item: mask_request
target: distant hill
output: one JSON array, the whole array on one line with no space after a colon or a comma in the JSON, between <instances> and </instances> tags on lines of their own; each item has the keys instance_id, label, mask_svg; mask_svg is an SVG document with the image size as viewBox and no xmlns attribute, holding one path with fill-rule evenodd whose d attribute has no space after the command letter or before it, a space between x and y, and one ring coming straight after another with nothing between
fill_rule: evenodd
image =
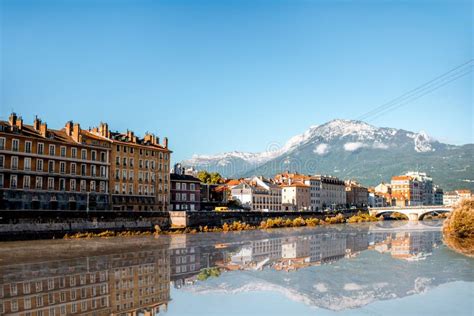
<instances>
[{"instance_id":1,"label":"distant hill","mask_svg":"<svg viewBox=\"0 0 474 316\"><path fill-rule=\"evenodd\" d=\"M446 190L461 188L474 189L474 143L460 146L441 143L422 132L417 133L400 129L376 127L361 121L347 120L333 120L324 124L311 127L305 132L290 139L282 148L258 153L231 152L210 156L195 155L191 159L183 161L183 165L218 172L227 177L242 177L254 175L272 176L277 173L287 170L310 174L329 174L348 179L355 179L366 185L375 185L383 181L388 182L393 175L415 170L426 172L432 176L435 183L440 185Z\"/></svg>"}]
</instances>

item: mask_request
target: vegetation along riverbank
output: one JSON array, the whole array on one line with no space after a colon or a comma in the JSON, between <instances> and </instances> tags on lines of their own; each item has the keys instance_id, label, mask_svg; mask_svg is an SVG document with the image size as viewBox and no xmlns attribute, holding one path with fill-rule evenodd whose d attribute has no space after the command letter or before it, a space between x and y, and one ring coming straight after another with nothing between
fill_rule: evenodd
<instances>
[{"instance_id":1,"label":"vegetation along riverbank","mask_svg":"<svg viewBox=\"0 0 474 316\"><path fill-rule=\"evenodd\" d=\"M446 245L455 251L474 258L474 199L470 199L462 202L453 210L443 224L443 237Z\"/></svg>"}]
</instances>

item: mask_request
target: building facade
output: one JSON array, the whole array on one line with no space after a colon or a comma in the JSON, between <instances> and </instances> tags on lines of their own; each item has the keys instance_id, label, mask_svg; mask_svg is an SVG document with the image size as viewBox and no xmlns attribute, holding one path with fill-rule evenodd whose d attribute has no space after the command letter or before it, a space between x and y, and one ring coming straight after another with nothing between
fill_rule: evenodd
<instances>
[{"instance_id":1,"label":"building facade","mask_svg":"<svg viewBox=\"0 0 474 316\"><path fill-rule=\"evenodd\" d=\"M256 177L247 180L243 180L237 185L232 187L231 194L232 199L238 201L244 207L248 208L253 211L282 211L282 191L279 186L262 177Z\"/></svg>"},{"instance_id":2,"label":"building facade","mask_svg":"<svg viewBox=\"0 0 474 316\"><path fill-rule=\"evenodd\" d=\"M464 200L470 199L472 196L472 192L469 190L454 190L456 191L452 191L444 193L443 198L443 204L446 206L454 206L458 204Z\"/></svg>"},{"instance_id":3,"label":"building facade","mask_svg":"<svg viewBox=\"0 0 474 316\"><path fill-rule=\"evenodd\" d=\"M171 186L170 198L170 202L171 210L182 211L197 211L201 210L200 204L201 198L201 187L200 180L190 175L185 174L183 169L179 167L175 166L174 171L170 176Z\"/></svg>"},{"instance_id":4,"label":"building facade","mask_svg":"<svg viewBox=\"0 0 474 316\"><path fill-rule=\"evenodd\" d=\"M332 176L317 175L316 178L320 181L321 185L321 189L320 193L321 199L321 205L322 209L334 209L338 208L345 207L346 201L346 194L345 185L344 181Z\"/></svg>"},{"instance_id":5,"label":"building facade","mask_svg":"<svg viewBox=\"0 0 474 316\"><path fill-rule=\"evenodd\" d=\"M416 178L405 175L400 176L395 176L391 178L392 200L393 200L392 205L395 206L417 206L422 205L421 192L421 187L419 182Z\"/></svg>"},{"instance_id":6,"label":"building facade","mask_svg":"<svg viewBox=\"0 0 474 316\"><path fill-rule=\"evenodd\" d=\"M346 203L350 206L363 207L368 205L368 188L364 187L357 182L352 180L347 180L349 181L345 181L346 199Z\"/></svg>"},{"instance_id":7,"label":"building facade","mask_svg":"<svg viewBox=\"0 0 474 316\"><path fill-rule=\"evenodd\" d=\"M9 117L8 122L0 121L0 209L58 209L79 210L108 209L110 205L109 192L110 143L80 128L79 124L68 121L62 130L49 129L46 122L42 122L39 118L35 118L33 125L24 124L22 118L13 113Z\"/></svg>"},{"instance_id":8,"label":"building facade","mask_svg":"<svg viewBox=\"0 0 474 316\"><path fill-rule=\"evenodd\" d=\"M420 188L420 198L423 205L432 205L434 204L433 199L433 182L432 178L425 173L423 172L407 172L406 175L410 176L418 181Z\"/></svg>"},{"instance_id":9,"label":"building facade","mask_svg":"<svg viewBox=\"0 0 474 316\"><path fill-rule=\"evenodd\" d=\"M130 130L125 133L113 132L109 130L108 124L102 122L98 127L91 129L89 133L111 143L110 166L110 184L111 202L113 210L144 210L167 211L169 207L170 182L169 178L170 166L170 156L172 152L168 148L168 139L165 137L162 144L156 135L147 133L143 139L138 137Z\"/></svg>"},{"instance_id":10,"label":"building facade","mask_svg":"<svg viewBox=\"0 0 474 316\"><path fill-rule=\"evenodd\" d=\"M286 185L282 185L282 204L283 210L292 211L296 211L309 210L311 205L310 190L310 186L305 184L299 183L291 183Z\"/></svg>"}]
</instances>

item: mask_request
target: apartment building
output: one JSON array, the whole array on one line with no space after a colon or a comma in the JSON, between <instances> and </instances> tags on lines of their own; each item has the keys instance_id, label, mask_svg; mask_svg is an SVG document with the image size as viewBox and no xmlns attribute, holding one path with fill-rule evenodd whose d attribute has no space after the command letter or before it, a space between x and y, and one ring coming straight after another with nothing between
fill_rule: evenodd
<instances>
[{"instance_id":1,"label":"apartment building","mask_svg":"<svg viewBox=\"0 0 474 316\"><path fill-rule=\"evenodd\" d=\"M165 136L161 144L158 137L153 134L148 133L142 138L137 137L132 130L124 133L110 131L107 123L102 123L98 126L90 130L90 134L97 136L111 144L110 161L110 184L111 202L113 210L144 210L167 211L169 207L170 179L169 180L170 164L170 156L172 152L168 148L168 140Z\"/></svg>"},{"instance_id":2,"label":"apartment building","mask_svg":"<svg viewBox=\"0 0 474 316\"><path fill-rule=\"evenodd\" d=\"M344 181L332 176L318 175L314 177L319 180L321 184L320 198L321 202L321 207L324 209L328 208L333 209L345 207L346 201L346 194L345 185Z\"/></svg>"},{"instance_id":3,"label":"apartment building","mask_svg":"<svg viewBox=\"0 0 474 316\"><path fill-rule=\"evenodd\" d=\"M346 197L346 201L347 205L352 206L360 207L367 206L368 204L368 198L369 196L368 189L357 182L353 180L346 180L345 183Z\"/></svg>"},{"instance_id":4,"label":"apartment building","mask_svg":"<svg viewBox=\"0 0 474 316\"><path fill-rule=\"evenodd\" d=\"M201 195L200 180L193 176L185 174L185 170L178 163L170 175L171 188L170 195L170 202L171 210L182 211L180 210L189 211L198 211L202 208L200 207Z\"/></svg>"},{"instance_id":5,"label":"apartment building","mask_svg":"<svg viewBox=\"0 0 474 316\"><path fill-rule=\"evenodd\" d=\"M0 121L0 209L67 209L71 210L104 209L109 208L109 175L111 144L82 129L78 123L67 122L64 128L58 130L48 128L47 124L36 117L31 125L24 124L22 118L12 113L7 121Z\"/></svg>"},{"instance_id":6,"label":"apartment building","mask_svg":"<svg viewBox=\"0 0 474 316\"><path fill-rule=\"evenodd\" d=\"M309 210L311 205L310 186L306 184L302 183L291 183L291 180L290 183L281 186L282 190L282 206L283 210L292 211L296 211Z\"/></svg>"},{"instance_id":7,"label":"apartment building","mask_svg":"<svg viewBox=\"0 0 474 316\"><path fill-rule=\"evenodd\" d=\"M277 184L284 185L293 184L297 183L306 185L309 187L310 195L310 202L308 210L315 211L321 210L321 183L319 178L312 176L296 173L284 172L286 173L277 174L274 179Z\"/></svg>"},{"instance_id":8,"label":"apartment building","mask_svg":"<svg viewBox=\"0 0 474 316\"><path fill-rule=\"evenodd\" d=\"M232 199L239 201L243 207L246 207L254 211L282 211L282 191L280 187L269 180L262 177L255 177L251 179L243 180L239 184L232 187L231 192Z\"/></svg>"},{"instance_id":9,"label":"apartment building","mask_svg":"<svg viewBox=\"0 0 474 316\"><path fill-rule=\"evenodd\" d=\"M423 205L432 205L434 204L433 199L433 182L432 178L425 173L416 171L416 172L412 171L408 172L404 175L410 176L418 181L420 189L420 198Z\"/></svg>"},{"instance_id":10,"label":"apartment building","mask_svg":"<svg viewBox=\"0 0 474 316\"><path fill-rule=\"evenodd\" d=\"M392 206L417 206L422 205L422 198L421 187L419 182L415 177L404 175L392 177L391 181L392 199Z\"/></svg>"},{"instance_id":11,"label":"apartment building","mask_svg":"<svg viewBox=\"0 0 474 316\"><path fill-rule=\"evenodd\" d=\"M456 191L452 191L444 193L443 198L443 204L446 206L454 206L458 204L464 200L469 199L472 197L472 192L469 190L454 190Z\"/></svg>"}]
</instances>

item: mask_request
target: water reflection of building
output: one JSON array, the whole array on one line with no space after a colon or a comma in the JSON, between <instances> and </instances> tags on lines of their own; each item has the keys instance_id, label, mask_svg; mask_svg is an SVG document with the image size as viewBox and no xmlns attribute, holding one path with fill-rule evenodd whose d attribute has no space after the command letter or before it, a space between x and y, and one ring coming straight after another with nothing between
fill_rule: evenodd
<instances>
[{"instance_id":1,"label":"water reflection of building","mask_svg":"<svg viewBox=\"0 0 474 316\"><path fill-rule=\"evenodd\" d=\"M173 240L170 246L170 279L173 285L177 288L193 283L195 279L194 277L198 274L201 268L200 259L200 247L196 247L191 245L187 245L187 235L182 235L180 236L174 236Z\"/></svg>"},{"instance_id":2,"label":"water reflection of building","mask_svg":"<svg viewBox=\"0 0 474 316\"><path fill-rule=\"evenodd\" d=\"M393 257L398 259L413 260L420 260L431 254L434 247L438 246L441 242L441 233L437 231L422 232L418 231L408 232L402 232L386 233L379 236L378 240L374 245L375 250L381 253L388 253Z\"/></svg>"},{"instance_id":3,"label":"water reflection of building","mask_svg":"<svg viewBox=\"0 0 474 316\"><path fill-rule=\"evenodd\" d=\"M48 316L67 315L156 315L163 308L165 309L170 298L169 285L169 254L167 249L159 250L125 253L109 255L85 257L63 260L46 260L35 263L26 263L16 264L0 267L0 315Z\"/></svg>"},{"instance_id":4,"label":"water reflection of building","mask_svg":"<svg viewBox=\"0 0 474 316\"><path fill-rule=\"evenodd\" d=\"M154 250L117 254L110 257L110 296L112 315L154 315L159 312L162 304L166 310L166 305L170 298L169 286L170 278L170 269L169 254L167 249Z\"/></svg>"}]
</instances>

